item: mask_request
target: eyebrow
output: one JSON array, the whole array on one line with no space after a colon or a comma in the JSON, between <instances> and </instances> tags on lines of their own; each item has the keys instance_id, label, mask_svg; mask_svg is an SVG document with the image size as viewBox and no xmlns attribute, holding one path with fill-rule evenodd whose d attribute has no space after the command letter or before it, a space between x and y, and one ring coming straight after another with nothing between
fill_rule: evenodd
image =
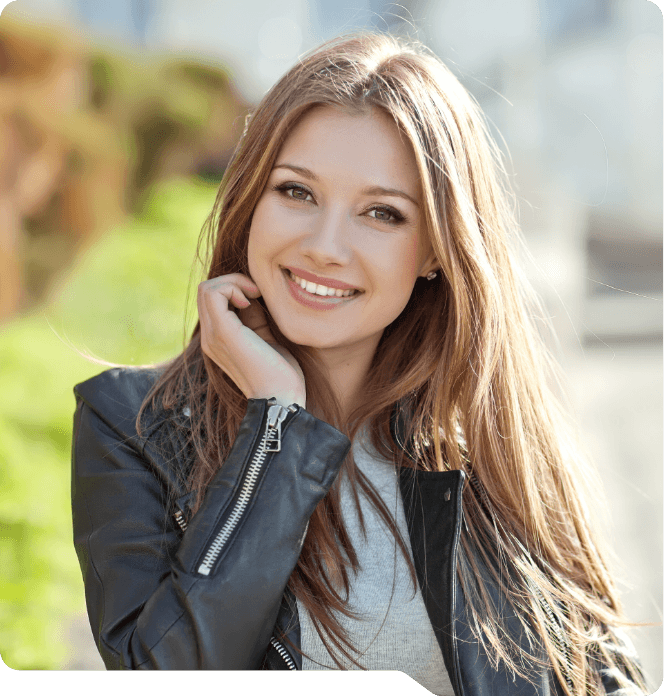
<instances>
[{"instance_id":1,"label":"eyebrow","mask_svg":"<svg viewBox=\"0 0 664 696\"><path fill-rule=\"evenodd\" d=\"M371 186L363 189L360 193L364 195L381 195L401 197L409 201L419 208L418 202L412 197L400 189L392 188L388 188L380 186ZM320 179L313 171L305 167L293 164L285 163L274 165L273 169L288 169L301 174L314 181L319 183Z\"/></svg>"}]
</instances>

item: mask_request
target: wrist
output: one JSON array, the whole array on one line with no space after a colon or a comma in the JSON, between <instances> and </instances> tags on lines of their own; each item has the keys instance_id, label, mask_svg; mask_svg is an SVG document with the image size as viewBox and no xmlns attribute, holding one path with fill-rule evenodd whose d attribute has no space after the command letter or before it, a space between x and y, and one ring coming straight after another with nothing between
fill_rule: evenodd
<instances>
[{"instance_id":1,"label":"wrist","mask_svg":"<svg viewBox=\"0 0 664 696\"><path fill-rule=\"evenodd\" d=\"M293 404L297 404L304 409L306 408L306 397L302 395L294 394L276 394L271 398L274 398L278 404L288 407Z\"/></svg>"}]
</instances>

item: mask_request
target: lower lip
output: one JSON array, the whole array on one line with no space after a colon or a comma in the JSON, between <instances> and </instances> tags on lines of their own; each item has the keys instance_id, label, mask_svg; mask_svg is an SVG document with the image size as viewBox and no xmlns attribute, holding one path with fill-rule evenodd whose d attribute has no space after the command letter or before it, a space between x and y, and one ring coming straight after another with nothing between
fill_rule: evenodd
<instances>
[{"instance_id":1,"label":"lower lip","mask_svg":"<svg viewBox=\"0 0 664 696\"><path fill-rule=\"evenodd\" d=\"M348 297L331 297L324 299L320 296L316 296L305 291L291 279L288 271L283 271L284 275L286 279L288 288L293 298L301 304L309 308L319 310L331 310L341 305L353 300L362 293L358 292Z\"/></svg>"}]
</instances>

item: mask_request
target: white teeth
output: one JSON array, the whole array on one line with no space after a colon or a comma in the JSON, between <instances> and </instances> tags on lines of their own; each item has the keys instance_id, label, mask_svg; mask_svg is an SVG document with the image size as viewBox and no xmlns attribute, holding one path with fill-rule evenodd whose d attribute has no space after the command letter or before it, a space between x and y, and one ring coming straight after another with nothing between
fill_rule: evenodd
<instances>
[{"instance_id":1,"label":"white teeth","mask_svg":"<svg viewBox=\"0 0 664 696\"><path fill-rule=\"evenodd\" d=\"M303 279L296 276L289 271L289 275L293 281L297 283L301 288L310 293L322 296L327 296L346 297L355 293L355 290L345 290L330 288L326 286L317 284Z\"/></svg>"}]
</instances>

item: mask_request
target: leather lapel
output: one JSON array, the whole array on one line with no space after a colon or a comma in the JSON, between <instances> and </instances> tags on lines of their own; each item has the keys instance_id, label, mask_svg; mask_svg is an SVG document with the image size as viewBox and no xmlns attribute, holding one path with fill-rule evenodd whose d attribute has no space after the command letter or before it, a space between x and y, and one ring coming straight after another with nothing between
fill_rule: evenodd
<instances>
[{"instance_id":1,"label":"leather lapel","mask_svg":"<svg viewBox=\"0 0 664 696\"><path fill-rule=\"evenodd\" d=\"M459 678L459 666L456 643L453 639L454 633L453 617L458 613L457 603L464 601L459 592L456 576L457 551L462 518L462 493L466 475L463 471L426 472L403 468L399 480L416 573L428 615L440 646L449 676L456 693L462 694Z\"/></svg>"},{"instance_id":2,"label":"leather lapel","mask_svg":"<svg viewBox=\"0 0 664 696\"><path fill-rule=\"evenodd\" d=\"M427 472L403 467L399 473L399 481L416 573L427 612L439 644L450 679L456 694L464 694L460 678L458 651L454 637L455 631L454 620L463 604L463 598L459 590L456 576L457 554L462 518L462 496L466 475L464 471ZM407 406L400 404L393 409L390 425L393 438L401 446L411 459L415 459L413 441L406 441L405 426L408 415Z\"/></svg>"}]
</instances>

